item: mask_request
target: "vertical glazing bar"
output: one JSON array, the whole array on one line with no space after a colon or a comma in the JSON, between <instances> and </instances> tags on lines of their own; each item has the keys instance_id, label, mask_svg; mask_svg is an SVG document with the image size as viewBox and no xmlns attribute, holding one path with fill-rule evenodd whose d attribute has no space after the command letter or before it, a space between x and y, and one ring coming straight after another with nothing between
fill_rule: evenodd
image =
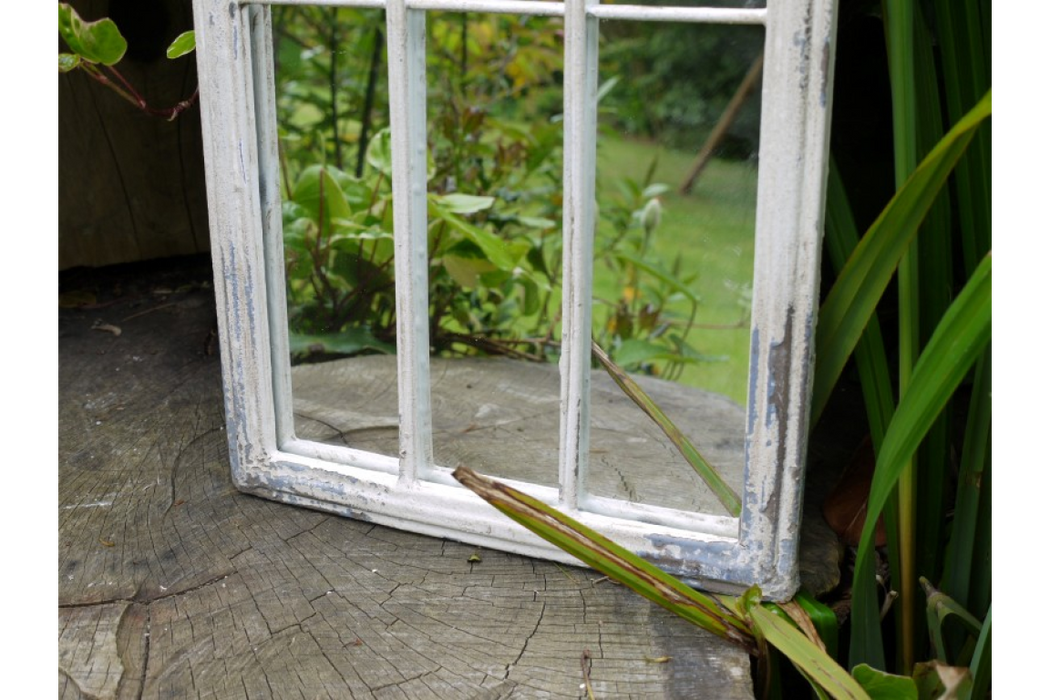
<instances>
[{"instance_id":1,"label":"vertical glazing bar","mask_svg":"<svg viewBox=\"0 0 1050 700\"><path fill-rule=\"evenodd\" d=\"M427 232L427 163L425 41L425 12L407 9L405 0L390 0L387 5L387 22L393 180L395 267L397 294L397 349L400 422L400 479L402 483L412 483L433 465L432 430L429 369L429 338Z\"/></svg>"},{"instance_id":2,"label":"vertical glazing bar","mask_svg":"<svg viewBox=\"0 0 1050 700\"><path fill-rule=\"evenodd\" d=\"M289 358L287 309L280 186L280 170L276 118L274 66L270 7L253 5L248 7L253 88L259 165L259 179L267 305L271 328L270 341L277 447L294 438L294 418L292 408L292 391Z\"/></svg>"},{"instance_id":3,"label":"vertical glazing bar","mask_svg":"<svg viewBox=\"0 0 1050 700\"><path fill-rule=\"evenodd\" d=\"M564 162L563 249L563 319L561 368L561 438L559 476L561 507L576 510L586 490L589 442L589 425L592 262L594 237L598 28L596 19L587 17L586 8L598 0L569 0L565 5Z\"/></svg>"}]
</instances>

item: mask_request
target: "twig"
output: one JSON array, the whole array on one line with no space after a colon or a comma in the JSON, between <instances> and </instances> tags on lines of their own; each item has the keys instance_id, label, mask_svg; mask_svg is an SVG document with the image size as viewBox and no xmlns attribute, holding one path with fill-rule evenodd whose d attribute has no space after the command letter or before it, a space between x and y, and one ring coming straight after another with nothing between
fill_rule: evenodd
<instances>
[{"instance_id":1,"label":"twig","mask_svg":"<svg viewBox=\"0 0 1050 700\"><path fill-rule=\"evenodd\" d=\"M167 307L175 306L178 302L171 302L163 304L136 313L123 318L120 322L124 322L142 316Z\"/></svg>"},{"instance_id":2,"label":"twig","mask_svg":"<svg viewBox=\"0 0 1050 700\"><path fill-rule=\"evenodd\" d=\"M584 682L584 686L587 694L588 700L595 700L595 697L591 683L590 674L590 668L591 656L589 650L585 649L581 655L580 663Z\"/></svg>"}]
</instances>

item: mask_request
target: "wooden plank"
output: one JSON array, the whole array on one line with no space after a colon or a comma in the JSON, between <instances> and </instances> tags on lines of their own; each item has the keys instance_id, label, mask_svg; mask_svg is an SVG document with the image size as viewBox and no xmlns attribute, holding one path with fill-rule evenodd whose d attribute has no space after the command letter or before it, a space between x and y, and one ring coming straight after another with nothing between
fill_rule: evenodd
<instances>
[{"instance_id":1,"label":"wooden plank","mask_svg":"<svg viewBox=\"0 0 1050 700\"><path fill-rule=\"evenodd\" d=\"M58 77L59 269L113 264L208 251L209 241L202 142L199 107L193 106L174 121L148 116L78 70ZM193 28L192 8L187 0L153 0L147 3L111 2L103 0L72 0L71 4L86 21L111 16L129 41L129 52L117 67L151 107L166 109L191 96L197 86L197 71L193 55L170 61L163 55L167 46L180 32ZM139 5L149 6L145 12L135 8Z\"/></svg>"}]
</instances>

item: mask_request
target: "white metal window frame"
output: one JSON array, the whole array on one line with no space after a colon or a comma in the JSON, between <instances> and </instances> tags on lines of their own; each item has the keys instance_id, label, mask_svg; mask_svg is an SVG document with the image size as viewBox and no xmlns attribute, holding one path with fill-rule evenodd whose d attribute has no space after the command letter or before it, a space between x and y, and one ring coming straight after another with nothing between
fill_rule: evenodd
<instances>
[{"instance_id":1,"label":"white metal window frame","mask_svg":"<svg viewBox=\"0 0 1050 700\"><path fill-rule=\"evenodd\" d=\"M434 465L430 405L427 280L425 16L428 10L564 16L564 271L559 488L509 481L693 584L713 590L735 590L757 582L769 598L785 599L798 588L798 552L829 127L837 0L769 0L769 8L743 9L601 5L595 0L540 2L532 0L194 0L194 8L212 249L232 478L241 491L410 531L570 563L575 560L509 520L453 480L450 469ZM743 502L740 518L691 513L587 494L592 258L593 246L598 30L600 18L764 25L765 37ZM295 438L293 431L276 131L270 4L365 7L386 9L391 120L400 427L399 459Z\"/></svg>"}]
</instances>

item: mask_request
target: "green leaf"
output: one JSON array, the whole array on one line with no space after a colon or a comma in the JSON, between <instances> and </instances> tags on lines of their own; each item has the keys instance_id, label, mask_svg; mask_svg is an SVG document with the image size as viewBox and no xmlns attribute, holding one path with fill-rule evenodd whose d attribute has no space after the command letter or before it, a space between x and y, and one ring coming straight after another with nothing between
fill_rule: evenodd
<instances>
[{"instance_id":1,"label":"green leaf","mask_svg":"<svg viewBox=\"0 0 1050 700\"><path fill-rule=\"evenodd\" d=\"M987 604L972 599L971 577L991 578L990 568L976 563L982 561L981 533L991 533L990 509L982 507L982 502L986 505L990 498L991 438L992 406L992 375L991 347L976 364L959 466L956 497L950 537L945 557L944 574L941 584L943 590L955 600L971 609L979 609Z\"/></svg>"},{"instance_id":2,"label":"green leaf","mask_svg":"<svg viewBox=\"0 0 1050 700\"><path fill-rule=\"evenodd\" d=\"M59 33L71 51L80 56L84 61L112 66L121 60L127 49L127 43L114 22L107 18L91 22L84 22L73 8L68 3L59 3Z\"/></svg>"},{"instance_id":3,"label":"green leaf","mask_svg":"<svg viewBox=\"0 0 1050 700\"><path fill-rule=\"evenodd\" d=\"M921 700L963 700L971 697L972 681L968 669L949 666L938 661L930 661L916 664L913 673L913 678L918 689L918 693Z\"/></svg>"},{"instance_id":4,"label":"green leaf","mask_svg":"<svg viewBox=\"0 0 1050 700\"><path fill-rule=\"evenodd\" d=\"M977 637L981 630L981 623L961 605L946 594L938 590L924 577L920 577L920 582L927 597L926 613L927 617L927 624L937 657L942 663L968 663L970 659L948 658L948 649L945 639L944 630L946 621L950 616L958 619L973 637Z\"/></svg>"},{"instance_id":5,"label":"green leaf","mask_svg":"<svg viewBox=\"0 0 1050 700\"><path fill-rule=\"evenodd\" d=\"M825 645L830 656L837 658L839 631L839 626L837 616L831 608L819 601L804 589L798 591L791 601L796 604L805 612Z\"/></svg>"},{"instance_id":6,"label":"green leaf","mask_svg":"<svg viewBox=\"0 0 1050 700\"><path fill-rule=\"evenodd\" d=\"M867 513L858 548L854 591L850 649L851 664L864 663L880 666L883 652L879 638L880 615L875 586L874 536L877 521L904 468L940 412L991 338L991 256L989 252L941 320L915 366L911 381L888 427L876 464L869 495Z\"/></svg>"},{"instance_id":7,"label":"green leaf","mask_svg":"<svg viewBox=\"0 0 1050 700\"><path fill-rule=\"evenodd\" d=\"M366 152L366 159L369 164L388 178L392 177L393 166L392 161L392 146L390 130L388 126L376 133L370 140ZM428 148L427 155L427 172L426 176L428 181L433 177L436 170L436 165L432 154Z\"/></svg>"},{"instance_id":8,"label":"green leaf","mask_svg":"<svg viewBox=\"0 0 1050 700\"><path fill-rule=\"evenodd\" d=\"M919 700L919 693L916 683L912 678L891 674L871 667L865 664L861 664L852 669L852 675L873 700Z\"/></svg>"},{"instance_id":9,"label":"green leaf","mask_svg":"<svg viewBox=\"0 0 1050 700\"><path fill-rule=\"evenodd\" d=\"M174 59L195 51L195 34L193 30L189 30L179 35L171 44L168 48L166 54L168 59Z\"/></svg>"},{"instance_id":10,"label":"green leaf","mask_svg":"<svg viewBox=\"0 0 1050 700\"><path fill-rule=\"evenodd\" d=\"M521 314L525 316L529 316L538 312L541 304L540 293L540 286L534 278L530 276L516 277L515 282L519 285L521 292Z\"/></svg>"},{"instance_id":11,"label":"green leaf","mask_svg":"<svg viewBox=\"0 0 1050 700\"><path fill-rule=\"evenodd\" d=\"M619 76L615 76L602 83L598 90L595 102L600 103L603 98L613 90L620 80Z\"/></svg>"},{"instance_id":12,"label":"green leaf","mask_svg":"<svg viewBox=\"0 0 1050 700\"><path fill-rule=\"evenodd\" d=\"M387 354L395 354L395 349L393 345L377 340L369 329L362 327L355 327L338 333L328 334L300 334L293 331L289 333L289 349L292 355L305 356L313 354L334 354L353 355L368 350L378 351Z\"/></svg>"},{"instance_id":13,"label":"green leaf","mask_svg":"<svg viewBox=\"0 0 1050 700\"><path fill-rule=\"evenodd\" d=\"M835 384L903 255L955 164L959 160L977 129L991 114L991 91L985 96L931 151L883 211L853 252L821 307L815 345L817 361L812 398L812 423L816 421L830 396Z\"/></svg>"},{"instance_id":14,"label":"green leaf","mask_svg":"<svg viewBox=\"0 0 1050 700\"><path fill-rule=\"evenodd\" d=\"M826 691L831 697L841 700L864 699L869 698L863 687L829 656L792 624L760 605L753 605L749 612L752 623L766 640L789 659L807 678L813 684Z\"/></svg>"},{"instance_id":15,"label":"green leaf","mask_svg":"<svg viewBox=\"0 0 1050 700\"><path fill-rule=\"evenodd\" d=\"M467 290L476 287L482 274L496 270L495 266L485 258L462 257L446 253L442 258L442 263L446 270L456 283Z\"/></svg>"},{"instance_id":16,"label":"green leaf","mask_svg":"<svg viewBox=\"0 0 1050 700\"><path fill-rule=\"evenodd\" d=\"M389 178L392 173L392 157L391 136L389 126L377 132L369 141L366 151L366 160L371 166Z\"/></svg>"},{"instance_id":17,"label":"green leaf","mask_svg":"<svg viewBox=\"0 0 1050 700\"><path fill-rule=\"evenodd\" d=\"M652 361L668 354L667 347L644 340L634 338L623 341L614 351L616 363L622 366L629 366Z\"/></svg>"},{"instance_id":18,"label":"green leaf","mask_svg":"<svg viewBox=\"0 0 1050 700\"><path fill-rule=\"evenodd\" d=\"M694 304L699 303L699 299L691 289L679 281L670 273L655 266L636 256L622 252L616 252L615 257L621 261L631 264L647 273L683 295L688 300Z\"/></svg>"},{"instance_id":19,"label":"green leaf","mask_svg":"<svg viewBox=\"0 0 1050 700\"><path fill-rule=\"evenodd\" d=\"M575 520L536 499L501 483L477 474L462 465L453 472L453 477L513 520L600 572L630 588L644 597L710 632L739 646L752 654L758 653L755 641L744 622L719 599L694 590L677 579Z\"/></svg>"},{"instance_id":20,"label":"green leaf","mask_svg":"<svg viewBox=\"0 0 1050 700\"><path fill-rule=\"evenodd\" d=\"M523 226L530 228L535 228L543 230L554 228L556 226L556 222L550 219L539 217L519 216L516 217L516 221Z\"/></svg>"},{"instance_id":21,"label":"green leaf","mask_svg":"<svg viewBox=\"0 0 1050 700\"><path fill-rule=\"evenodd\" d=\"M440 207L435 207L434 212L438 218L442 220L480 248L487 259L500 270L507 271L513 270L516 264L516 258L512 256L511 248L506 241L486 230L465 221L459 216Z\"/></svg>"},{"instance_id":22,"label":"green leaf","mask_svg":"<svg viewBox=\"0 0 1050 700\"><path fill-rule=\"evenodd\" d=\"M59 53L58 60L60 73L66 73L72 71L80 65L81 59L79 55L67 53Z\"/></svg>"},{"instance_id":23,"label":"green leaf","mask_svg":"<svg viewBox=\"0 0 1050 700\"><path fill-rule=\"evenodd\" d=\"M872 315L855 348L854 357L860 378L872 440L876 453L881 446L885 431L895 409L895 399L886 352L877 315ZM855 222L836 161L832 157L828 175L825 217L825 247L836 274L840 273L858 242L859 238ZM812 426L819 416L814 412Z\"/></svg>"},{"instance_id":24,"label":"green leaf","mask_svg":"<svg viewBox=\"0 0 1050 700\"><path fill-rule=\"evenodd\" d=\"M479 196L457 193L452 193L443 196L433 195L433 199L441 206L450 212L458 214L471 214L491 208L496 198L489 196Z\"/></svg>"},{"instance_id":25,"label":"green leaf","mask_svg":"<svg viewBox=\"0 0 1050 700\"><path fill-rule=\"evenodd\" d=\"M981 700L986 697L991 684L992 663L991 658L991 630L992 622L991 607L989 609L978 638L969 669L973 685L971 697Z\"/></svg>"},{"instance_id":26,"label":"green leaf","mask_svg":"<svg viewBox=\"0 0 1050 700\"><path fill-rule=\"evenodd\" d=\"M299 177L292 194L293 201L300 205L310 218L315 221L322 217L326 223L334 219L350 219L353 213L337 179L337 169L320 165L314 165L305 169Z\"/></svg>"},{"instance_id":27,"label":"green leaf","mask_svg":"<svg viewBox=\"0 0 1050 700\"><path fill-rule=\"evenodd\" d=\"M732 517L739 517L741 510L741 500L714 467L703 457L692 443L634 380L612 361L597 343L592 341L592 352L616 383L663 431L674 444L686 460L716 496Z\"/></svg>"}]
</instances>

